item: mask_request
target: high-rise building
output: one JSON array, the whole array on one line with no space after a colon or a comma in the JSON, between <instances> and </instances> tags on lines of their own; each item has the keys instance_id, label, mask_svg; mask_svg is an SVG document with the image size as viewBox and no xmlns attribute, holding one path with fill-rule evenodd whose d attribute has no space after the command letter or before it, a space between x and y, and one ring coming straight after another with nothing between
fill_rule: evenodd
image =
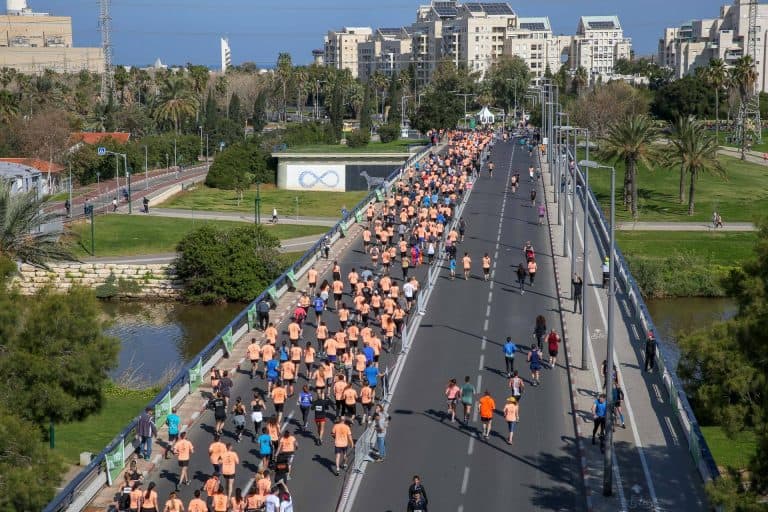
<instances>
[{"instance_id":1,"label":"high-rise building","mask_svg":"<svg viewBox=\"0 0 768 512\"><path fill-rule=\"evenodd\" d=\"M221 72L225 74L230 66L231 68L232 62L231 50L228 38L221 38L220 41L221 63Z\"/></svg>"},{"instance_id":2,"label":"high-rise building","mask_svg":"<svg viewBox=\"0 0 768 512\"><path fill-rule=\"evenodd\" d=\"M581 16L576 33L571 42L569 64L572 71L582 66L587 72L591 83L595 82L598 78L605 80L611 78L616 61L620 59L631 59L631 40L624 37L623 30L617 16Z\"/></svg>"},{"instance_id":3,"label":"high-rise building","mask_svg":"<svg viewBox=\"0 0 768 512\"><path fill-rule=\"evenodd\" d=\"M677 79L694 72L696 68L707 66L712 59L717 58L722 59L727 66L732 66L736 60L748 53L746 47L749 34L749 0L734 0L734 4L721 6L718 18L693 20L678 27L667 27L659 43L658 52L659 64L672 69ZM766 53L765 43L768 39L768 4L757 4L757 37L755 67L758 75L757 86L760 91L768 92Z\"/></svg>"},{"instance_id":4,"label":"high-rise building","mask_svg":"<svg viewBox=\"0 0 768 512\"><path fill-rule=\"evenodd\" d=\"M104 56L102 48L73 48L72 18L67 16L52 16L47 13L35 12L27 6L26 0L6 0L6 15L0 15L0 67L13 68L22 73L39 74L48 69L58 72L73 73L85 70L96 73L104 72Z\"/></svg>"},{"instance_id":5,"label":"high-rise building","mask_svg":"<svg viewBox=\"0 0 768 512\"><path fill-rule=\"evenodd\" d=\"M371 27L345 27L341 30L337 31L332 30L327 33L324 46L325 54L325 65L333 67L337 69L349 69L355 79L358 75L358 44L366 42L372 39L373 33Z\"/></svg>"},{"instance_id":6,"label":"high-rise building","mask_svg":"<svg viewBox=\"0 0 768 512\"><path fill-rule=\"evenodd\" d=\"M399 72L403 66L407 67L410 60L412 42L410 34L405 28L381 28L374 30L371 40L359 43L357 60L358 64L358 77L366 82L376 71L388 76L392 76L395 71Z\"/></svg>"},{"instance_id":7,"label":"high-rise building","mask_svg":"<svg viewBox=\"0 0 768 512\"><path fill-rule=\"evenodd\" d=\"M504 54L519 57L527 63L534 79L543 77L548 66L551 73L556 73L567 60L571 40L571 36L553 36L549 17L528 17L526 18L518 18L516 26L507 30L506 38L504 42Z\"/></svg>"}]
</instances>

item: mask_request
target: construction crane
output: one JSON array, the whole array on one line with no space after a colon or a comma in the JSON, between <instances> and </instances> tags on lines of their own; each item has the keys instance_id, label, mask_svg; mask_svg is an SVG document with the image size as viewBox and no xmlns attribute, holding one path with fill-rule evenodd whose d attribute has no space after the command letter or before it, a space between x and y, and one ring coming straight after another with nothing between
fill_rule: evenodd
<instances>
[{"instance_id":1,"label":"construction crane","mask_svg":"<svg viewBox=\"0 0 768 512\"><path fill-rule=\"evenodd\" d=\"M762 132L760 112L758 87L756 82L746 98L740 103L736 123L735 142L741 146L743 144L758 143L762 143ZM750 56L754 67L757 63L757 43L758 29L757 24L758 4L758 0L742 0L742 3L747 3L749 8L748 15L748 35L745 55Z\"/></svg>"},{"instance_id":2,"label":"construction crane","mask_svg":"<svg viewBox=\"0 0 768 512\"><path fill-rule=\"evenodd\" d=\"M103 102L107 102L113 90L114 82L114 71L112 59L111 28L111 21L110 8L111 0L99 0L100 6L99 26L101 30L103 54L104 54L104 72L102 73L101 94L101 98Z\"/></svg>"}]
</instances>

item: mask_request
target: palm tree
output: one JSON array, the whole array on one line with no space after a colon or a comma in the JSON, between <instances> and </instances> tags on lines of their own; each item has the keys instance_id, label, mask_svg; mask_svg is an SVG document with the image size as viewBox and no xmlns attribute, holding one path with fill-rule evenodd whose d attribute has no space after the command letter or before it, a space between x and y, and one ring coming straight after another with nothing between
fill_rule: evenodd
<instances>
[{"instance_id":1,"label":"palm tree","mask_svg":"<svg viewBox=\"0 0 768 512\"><path fill-rule=\"evenodd\" d=\"M276 76L281 93L282 106L281 106L283 121L287 122L287 87L292 78L293 72L293 66L290 54L282 51L278 56L275 76Z\"/></svg>"},{"instance_id":2,"label":"palm tree","mask_svg":"<svg viewBox=\"0 0 768 512\"><path fill-rule=\"evenodd\" d=\"M680 116L674 122L672 128L672 132L669 137L671 144L665 147L663 156L666 166L672 166L679 163L679 201L682 205L685 200L685 182L686 170L684 165L678 161L679 152L677 147L691 136L689 132L693 129L695 122L693 116Z\"/></svg>"},{"instance_id":3,"label":"palm tree","mask_svg":"<svg viewBox=\"0 0 768 512\"><path fill-rule=\"evenodd\" d=\"M179 78L168 78L163 81L160 101L155 111L155 115L158 120L167 121L171 121L177 134L179 133L179 125L184 118L192 116L196 113L197 107L197 102L186 80Z\"/></svg>"},{"instance_id":4,"label":"palm tree","mask_svg":"<svg viewBox=\"0 0 768 512\"><path fill-rule=\"evenodd\" d=\"M715 58L710 61L705 77L708 84L715 89L716 131L717 140L719 141L719 107L720 103L719 98L719 93L726 83L728 78L728 73L724 61L718 58Z\"/></svg>"},{"instance_id":5,"label":"palm tree","mask_svg":"<svg viewBox=\"0 0 768 512\"><path fill-rule=\"evenodd\" d=\"M296 92L296 101L299 118L299 122L303 122L303 107L306 102L309 76L306 68L301 67L297 67L293 74L293 82Z\"/></svg>"},{"instance_id":6,"label":"palm tree","mask_svg":"<svg viewBox=\"0 0 768 512\"><path fill-rule=\"evenodd\" d=\"M752 57L748 55L737 59L731 71L731 80L738 93L741 104L742 111L745 105L755 92L755 84L757 80L757 74ZM746 147L747 143L746 128L744 125L741 129L741 159L746 161Z\"/></svg>"},{"instance_id":7,"label":"palm tree","mask_svg":"<svg viewBox=\"0 0 768 512\"><path fill-rule=\"evenodd\" d=\"M60 239L60 233L55 230L44 230L40 228L44 225L53 223L61 218L60 214L44 212L44 201L39 197L36 189L26 192L12 193L11 182L4 180L0 180L0 254L14 261L19 261L47 269L47 263L51 261L76 261L74 257Z\"/></svg>"},{"instance_id":8,"label":"palm tree","mask_svg":"<svg viewBox=\"0 0 768 512\"><path fill-rule=\"evenodd\" d=\"M583 66L579 66L576 70L574 74L572 83L575 90L576 95L579 97L583 89L589 82L588 75L586 70Z\"/></svg>"},{"instance_id":9,"label":"palm tree","mask_svg":"<svg viewBox=\"0 0 768 512\"><path fill-rule=\"evenodd\" d=\"M719 145L717 139L711 136L704 124L692 117L685 119L678 119L675 125L681 129L671 140L671 160L680 166L681 172L687 173L690 177L688 199L688 215L694 215L695 195L695 184L702 171L725 177L725 172L718 159L718 151Z\"/></svg>"},{"instance_id":10,"label":"palm tree","mask_svg":"<svg viewBox=\"0 0 768 512\"><path fill-rule=\"evenodd\" d=\"M626 165L624 180L624 205L630 209L633 217L637 217L638 190L637 181L638 163L650 168L660 158L654 144L658 137L658 132L650 118L645 115L633 115L609 127L607 134L601 145L601 152L605 158L616 161L623 161Z\"/></svg>"},{"instance_id":11,"label":"palm tree","mask_svg":"<svg viewBox=\"0 0 768 512\"><path fill-rule=\"evenodd\" d=\"M376 71L372 76L370 80L374 87L377 103L375 110L377 114L383 114L384 108L384 93L388 87L388 80L387 76L380 71ZM381 95L381 107L379 107L378 96Z\"/></svg>"},{"instance_id":12,"label":"palm tree","mask_svg":"<svg viewBox=\"0 0 768 512\"><path fill-rule=\"evenodd\" d=\"M19 110L18 100L16 96L7 90L0 90L0 123L7 125L18 116Z\"/></svg>"}]
</instances>

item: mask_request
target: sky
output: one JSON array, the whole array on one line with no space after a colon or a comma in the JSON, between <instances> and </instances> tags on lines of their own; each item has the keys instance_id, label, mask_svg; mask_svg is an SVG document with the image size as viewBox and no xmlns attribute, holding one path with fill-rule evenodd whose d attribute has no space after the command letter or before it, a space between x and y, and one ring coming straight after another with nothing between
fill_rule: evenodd
<instances>
[{"instance_id":1,"label":"sky","mask_svg":"<svg viewBox=\"0 0 768 512\"><path fill-rule=\"evenodd\" d=\"M414 21L417 7L429 0L112 0L113 51L115 64L147 66L159 58L166 64L184 64L188 62L215 67L220 65L219 37L229 37L233 63L254 62L260 67L273 67L279 52L288 51L297 65L311 62L311 50L323 47L323 37L327 30L350 26L390 27L409 25ZM581 15L619 15L626 36L631 38L636 55L654 55L664 27L678 25L691 19L716 17L721 6L732 0L529 0L525 2L509 2L519 16L549 16L555 34L573 34ZM73 17L75 46L101 46L101 38L98 24L99 0L28 0L28 4L36 11Z\"/></svg>"}]
</instances>

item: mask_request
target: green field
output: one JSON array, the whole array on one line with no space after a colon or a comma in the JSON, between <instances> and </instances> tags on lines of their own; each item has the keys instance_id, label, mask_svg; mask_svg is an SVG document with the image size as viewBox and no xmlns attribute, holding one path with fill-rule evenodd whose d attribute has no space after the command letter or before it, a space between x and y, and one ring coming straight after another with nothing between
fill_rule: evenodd
<instances>
[{"instance_id":1,"label":"green field","mask_svg":"<svg viewBox=\"0 0 768 512\"><path fill-rule=\"evenodd\" d=\"M335 192L305 191L295 191L279 189L272 185L262 185L260 188L262 221L271 219L272 208L277 208L279 217L289 217L297 215L297 197L298 199L298 212L300 216L340 218L341 207L352 208L367 195L367 191ZM244 192L243 200L238 203L238 194L234 191L224 190L202 186L193 190L175 195L158 207L197 210L232 212L253 212L255 207L256 187Z\"/></svg>"},{"instance_id":2,"label":"green field","mask_svg":"<svg viewBox=\"0 0 768 512\"><path fill-rule=\"evenodd\" d=\"M665 259L677 253L683 253L704 264L709 264L727 266L735 266L754 256L754 247L757 240L757 232L706 232L638 231L616 231L617 244L624 255L628 257L640 257L660 260Z\"/></svg>"},{"instance_id":3,"label":"green field","mask_svg":"<svg viewBox=\"0 0 768 512\"><path fill-rule=\"evenodd\" d=\"M427 144L427 140L402 139L386 143L376 142L371 142L365 146L353 148L345 145L337 144L332 145L326 144L320 144L288 147L287 153L321 153L325 152L332 153L408 153L411 146L422 146Z\"/></svg>"},{"instance_id":4,"label":"green field","mask_svg":"<svg viewBox=\"0 0 768 512\"><path fill-rule=\"evenodd\" d=\"M721 161L727 173L726 179L704 173L698 180L696 186L695 214L691 217L687 215L688 203L680 204L678 200L679 170L660 168L650 171L641 167L638 174L639 221L710 221L713 211L718 211L725 222L753 222L758 215L764 215L768 210L768 167L721 155ZM598 199L604 212L608 213L610 206L610 172L603 170L590 170L589 176L590 186ZM631 220L631 213L623 207L623 188L624 164L616 163L617 221ZM591 160L597 156L590 155Z\"/></svg>"},{"instance_id":5,"label":"green field","mask_svg":"<svg viewBox=\"0 0 768 512\"><path fill-rule=\"evenodd\" d=\"M95 251L97 257L143 255L174 252L177 244L187 233L205 224L210 224L224 228L229 228L246 225L241 222L217 221L145 216L111 215L95 216ZM266 228L281 240L323 233L329 229L323 226L279 224L275 225L264 224ZM84 221L72 225L72 230L77 237L73 244L75 255L81 258L90 256L91 226Z\"/></svg>"},{"instance_id":6,"label":"green field","mask_svg":"<svg viewBox=\"0 0 768 512\"><path fill-rule=\"evenodd\" d=\"M754 432L748 431L737 433L733 439L727 437L724 431L721 427L711 426L706 427L700 427L716 462L719 467L730 467L739 470L746 468L751 457L755 454L757 445L757 440Z\"/></svg>"},{"instance_id":7,"label":"green field","mask_svg":"<svg viewBox=\"0 0 768 512\"><path fill-rule=\"evenodd\" d=\"M100 412L90 416L83 421L55 426L55 451L62 455L66 463L77 464L79 460L79 453L86 451L96 454L105 448L108 444L134 417L139 415L143 409L156 394L156 390L146 390L136 391L119 388L110 384L106 389L104 406Z\"/></svg>"},{"instance_id":8,"label":"green field","mask_svg":"<svg viewBox=\"0 0 768 512\"><path fill-rule=\"evenodd\" d=\"M758 144L753 144L750 149L754 151L763 153L768 152L768 130L763 129L762 134L762 142ZM740 145L728 141L727 137L731 135L732 132L720 131L719 141L722 146L726 146L740 149Z\"/></svg>"}]
</instances>

